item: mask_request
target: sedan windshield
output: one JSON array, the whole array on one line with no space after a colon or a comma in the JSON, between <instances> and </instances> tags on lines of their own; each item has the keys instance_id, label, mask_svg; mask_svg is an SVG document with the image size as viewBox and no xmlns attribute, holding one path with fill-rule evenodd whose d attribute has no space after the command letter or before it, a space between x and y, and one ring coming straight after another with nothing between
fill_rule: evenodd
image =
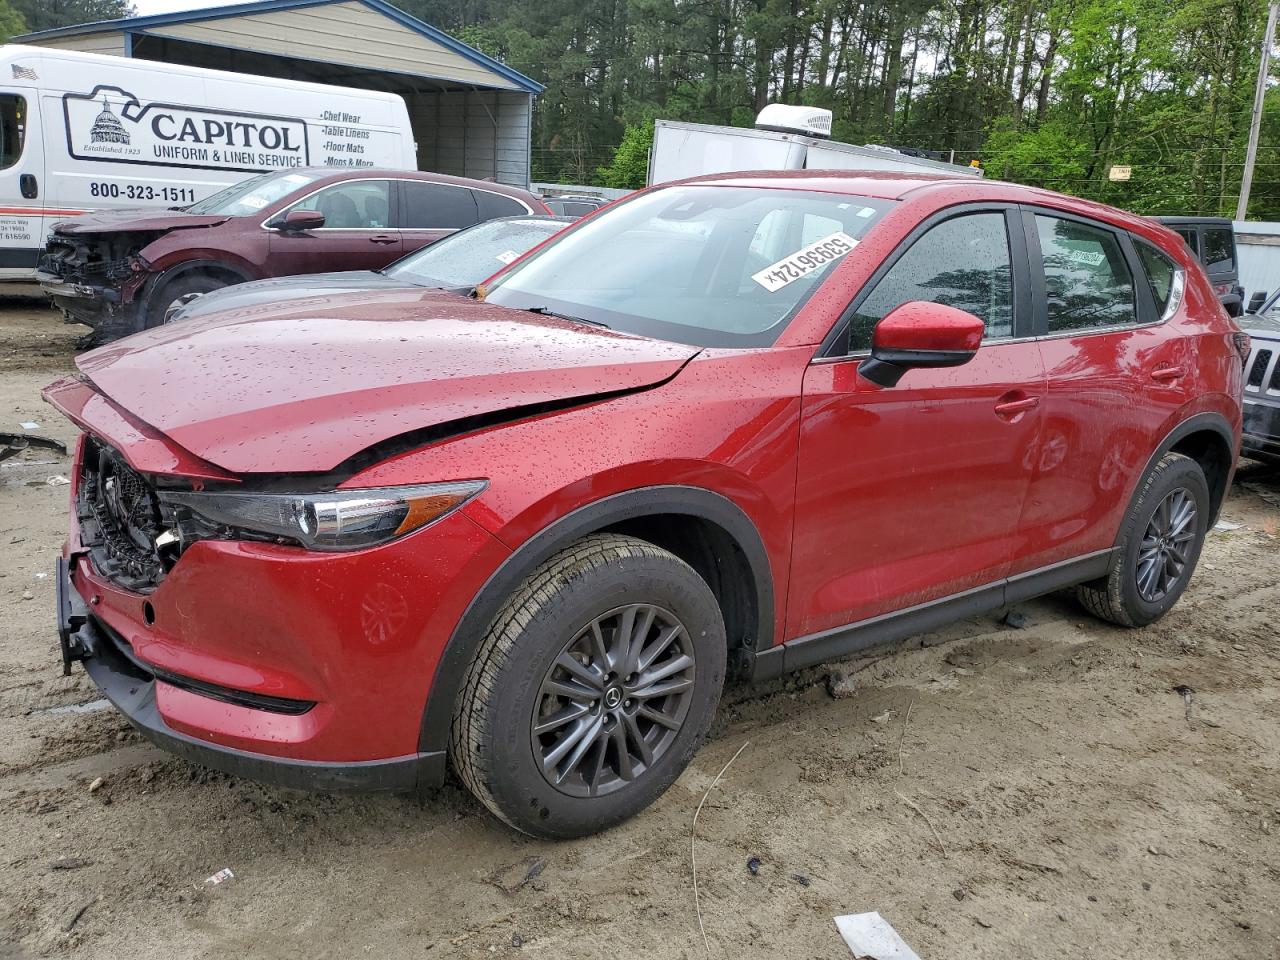
<instances>
[{"instance_id":1,"label":"sedan windshield","mask_svg":"<svg viewBox=\"0 0 1280 960\"><path fill-rule=\"evenodd\" d=\"M398 281L425 286L456 287L470 287L489 277L547 238L565 227L567 222L535 218L515 218L485 222L450 235L382 270L384 275Z\"/></svg>"},{"instance_id":2,"label":"sedan windshield","mask_svg":"<svg viewBox=\"0 0 1280 960\"><path fill-rule=\"evenodd\" d=\"M251 215L291 193L320 179L325 173L276 172L262 175L237 183L184 209L189 213L207 215L246 216Z\"/></svg>"},{"instance_id":3,"label":"sedan windshield","mask_svg":"<svg viewBox=\"0 0 1280 960\"><path fill-rule=\"evenodd\" d=\"M889 207L892 202L841 194L770 188L687 185L645 192L586 221L495 280L485 299L499 305L559 314L620 330L700 346L751 346L772 344L811 293Z\"/></svg>"}]
</instances>

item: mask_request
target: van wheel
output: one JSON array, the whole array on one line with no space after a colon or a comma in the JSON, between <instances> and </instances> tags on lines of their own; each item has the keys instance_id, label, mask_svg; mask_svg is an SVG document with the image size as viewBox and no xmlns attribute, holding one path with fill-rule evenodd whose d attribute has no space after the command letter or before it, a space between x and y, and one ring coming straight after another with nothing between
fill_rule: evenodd
<instances>
[{"instance_id":1,"label":"van wheel","mask_svg":"<svg viewBox=\"0 0 1280 960\"><path fill-rule=\"evenodd\" d=\"M639 812L661 795L683 770L706 735L721 692L726 666L725 626L712 590L686 562L646 541L619 535L592 535L548 559L524 583L494 620L469 669L455 710L450 754L463 781L486 807L510 826L534 836L556 839L579 837L609 828Z\"/></svg>"},{"instance_id":2,"label":"van wheel","mask_svg":"<svg viewBox=\"0 0 1280 960\"><path fill-rule=\"evenodd\" d=\"M201 295L228 285L224 280L207 273L195 272L174 279L166 284L151 297L146 318L141 329L149 329L163 325L169 308L180 300L191 295Z\"/></svg>"},{"instance_id":3,"label":"van wheel","mask_svg":"<svg viewBox=\"0 0 1280 960\"><path fill-rule=\"evenodd\" d=\"M1211 510L1210 492L1203 471L1193 459L1172 452L1163 457L1143 481L1122 524L1120 536L1107 577L1078 587L1078 596L1084 606L1097 617L1126 627L1144 626L1162 617L1184 592L1197 563L1207 531Z\"/></svg>"}]
</instances>

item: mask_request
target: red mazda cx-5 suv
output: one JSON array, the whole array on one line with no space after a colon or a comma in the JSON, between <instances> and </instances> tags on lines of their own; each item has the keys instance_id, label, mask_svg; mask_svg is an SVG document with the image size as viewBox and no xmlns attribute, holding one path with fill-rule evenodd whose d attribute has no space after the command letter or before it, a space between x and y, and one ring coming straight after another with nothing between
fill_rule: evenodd
<instances>
[{"instance_id":1,"label":"red mazda cx-5 suv","mask_svg":"<svg viewBox=\"0 0 1280 960\"><path fill-rule=\"evenodd\" d=\"M476 300L447 292L397 289L221 312L151 331L80 357L80 375L50 385L44 395L84 430L76 458L69 540L59 564L59 626L67 667L75 660L147 737L194 761L267 781L319 788L406 789L440 782L448 759L486 807L528 834L565 838L605 828L645 808L678 776L706 733L727 674L764 677L900 639L950 620L1070 586L1096 616L1134 627L1160 618L1183 593L1232 476L1240 436L1242 336L1179 237L1152 221L1053 193L994 182L875 174L794 172L720 176L652 188L572 227L480 287Z\"/></svg>"}]
</instances>

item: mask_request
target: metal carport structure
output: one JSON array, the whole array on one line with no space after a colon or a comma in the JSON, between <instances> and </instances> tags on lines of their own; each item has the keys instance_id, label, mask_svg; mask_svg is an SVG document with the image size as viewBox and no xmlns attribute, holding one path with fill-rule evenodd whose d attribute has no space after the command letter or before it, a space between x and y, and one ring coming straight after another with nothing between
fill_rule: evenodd
<instances>
[{"instance_id":1,"label":"metal carport structure","mask_svg":"<svg viewBox=\"0 0 1280 960\"><path fill-rule=\"evenodd\" d=\"M414 132L419 169L527 186L530 180L530 147L533 98L544 88L539 83L382 0L259 0L248 3L169 14L112 20L43 31L14 39L21 43L397 93L405 98Z\"/></svg>"}]
</instances>

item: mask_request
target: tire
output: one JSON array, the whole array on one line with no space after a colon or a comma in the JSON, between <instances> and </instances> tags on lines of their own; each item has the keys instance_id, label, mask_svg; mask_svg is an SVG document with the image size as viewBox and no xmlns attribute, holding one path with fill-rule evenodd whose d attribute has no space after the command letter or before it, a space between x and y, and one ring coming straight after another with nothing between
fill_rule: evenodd
<instances>
[{"instance_id":1,"label":"tire","mask_svg":"<svg viewBox=\"0 0 1280 960\"><path fill-rule=\"evenodd\" d=\"M204 294L228 285L224 280L209 274L200 272L193 272L174 279L163 286L150 298L145 319L140 329L149 329L162 326L169 307L181 298L191 294Z\"/></svg>"},{"instance_id":2,"label":"tire","mask_svg":"<svg viewBox=\"0 0 1280 960\"><path fill-rule=\"evenodd\" d=\"M1121 532L1107 577L1078 587L1078 597L1087 610L1101 619L1127 627L1145 626L1165 615L1183 593L1193 573L1205 539L1212 510L1208 484L1201 467L1192 459L1172 452L1161 459L1142 482L1121 525ZM1163 521L1157 515L1167 504L1175 521L1188 502L1196 512L1172 537L1167 537L1173 553L1160 553L1161 537L1152 535ZM1178 573L1166 584L1161 583L1175 566Z\"/></svg>"},{"instance_id":3,"label":"tire","mask_svg":"<svg viewBox=\"0 0 1280 960\"><path fill-rule=\"evenodd\" d=\"M454 713L450 752L453 764L467 787L497 817L519 831L541 838L568 839L605 830L640 812L662 794L683 770L706 735L722 690L727 656L724 622L712 590L687 563L665 550L633 537L602 534L586 537L545 561L518 589L492 623L467 673ZM643 640L632 657L617 640L626 632ZM650 750L647 763L636 734ZM681 688L660 697L658 689ZM631 779L621 774L629 760ZM573 764L585 741L585 753ZM572 699L555 692L568 689Z\"/></svg>"}]
</instances>

